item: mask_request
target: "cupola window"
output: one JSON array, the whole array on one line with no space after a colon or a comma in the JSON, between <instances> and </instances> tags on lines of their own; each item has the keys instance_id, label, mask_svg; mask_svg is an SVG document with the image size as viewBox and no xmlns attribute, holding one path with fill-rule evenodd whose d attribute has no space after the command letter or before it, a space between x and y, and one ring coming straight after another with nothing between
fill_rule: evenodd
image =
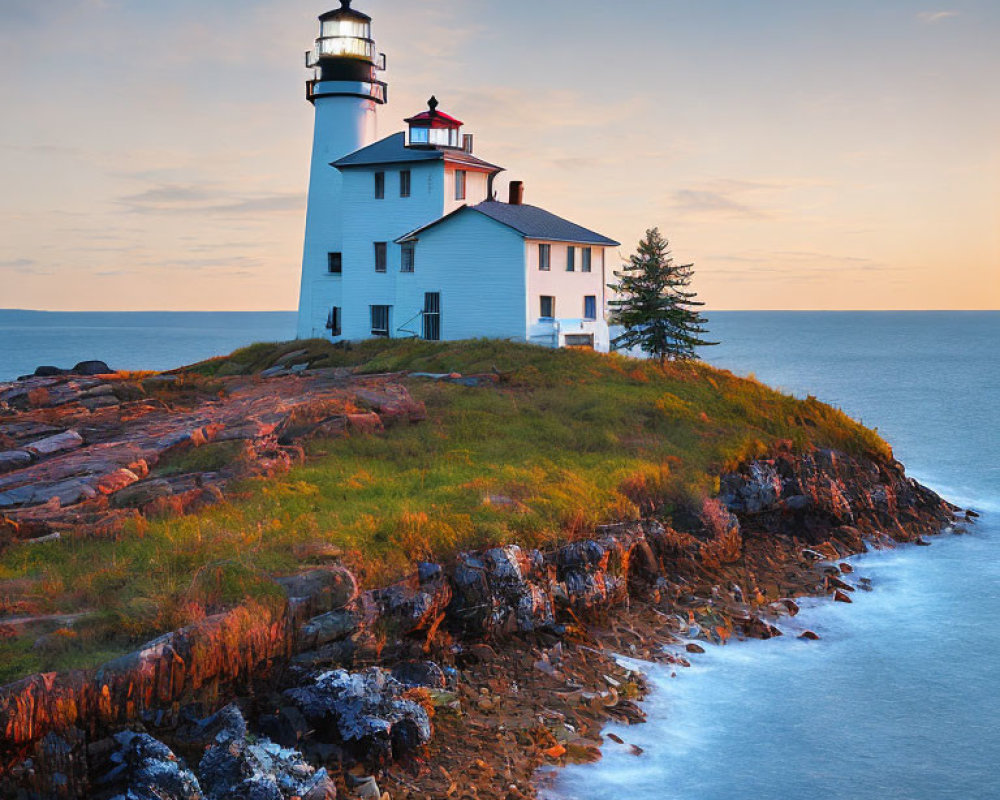
<instances>
[{"instance_id":1,"label":"cupola window","mask_svg":"<svg viewBox=\"0 0 1000 800\"><path fill-rule=\"evenodd\" d=\"M461 121L443 112L438 110L438 100L433 96L428 102L428 110L405 120L409 127L408 144L412 147L440 147L462 149Z\"/></svg>"}]
</instances>

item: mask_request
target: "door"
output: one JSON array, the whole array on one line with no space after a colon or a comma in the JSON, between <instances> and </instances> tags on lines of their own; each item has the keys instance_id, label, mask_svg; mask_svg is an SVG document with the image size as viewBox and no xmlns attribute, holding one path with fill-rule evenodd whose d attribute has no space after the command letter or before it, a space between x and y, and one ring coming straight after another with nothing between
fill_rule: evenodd
<instances>
[{"instance_id":1,"label":"door","mask_svg":"<svg viewBox=\"0 0 1000 800\"><path fill-rule=\"evenodd\" d=\"M435 292L433 293L425 293L425 297L423 313L423 339L433 341L441 340L441 308L440 293Z\"/></svg>"}]
</instances>

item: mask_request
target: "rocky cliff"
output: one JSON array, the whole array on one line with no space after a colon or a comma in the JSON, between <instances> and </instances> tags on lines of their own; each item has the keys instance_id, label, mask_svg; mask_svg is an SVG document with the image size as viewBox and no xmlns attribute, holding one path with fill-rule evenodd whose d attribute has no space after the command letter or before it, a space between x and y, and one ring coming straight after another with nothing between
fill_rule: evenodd
<instances>
[{"instance_id":1,"label":"rocky cliff","mask_svg":"<svg viewBox=\"0 0 1000 800\"><path fill-rule=\"evenodd\" d=\"M468 783L478 785L478 796L516 797L531 793L530 772L543 757L558 761L596 747L600 720L610 714L637 721L642 715L623 687L634 683L599 652L597 631L612 631L610 642L639 656L663 657L657 643L675 640L691 652L733 636L766 637L781 634L782 617L796 612L795 596L824 594L845 602L858 586L842 558L870 547L919 542L956 522L956 509L906 476L901 464L824 450L799 452L780 444L771 458L755 460L720 478L720 494L699 508L676 510L671 518L610 526L546 552L512 545L461 555L446 564L422 563L408 579L388 587L362 591L351 572L336 564L281 580L286 600L273 606L245 606L158 639L135 653L92 673L38 675L0 689L0 726L6 793L18 797L335 797L337 790L374 798L375 774L399 796L453 796ZM434 728L458 763L474 763L481 779L450 773ZM589 659L600 666L603 690L587 691L578 678ZM560 712L546 716L524 688L535 685ZM653 622L631 639L621 632L642 609ZM222 726L214 715L236 699L240 703Z\"/></svg>"}]
</instances>

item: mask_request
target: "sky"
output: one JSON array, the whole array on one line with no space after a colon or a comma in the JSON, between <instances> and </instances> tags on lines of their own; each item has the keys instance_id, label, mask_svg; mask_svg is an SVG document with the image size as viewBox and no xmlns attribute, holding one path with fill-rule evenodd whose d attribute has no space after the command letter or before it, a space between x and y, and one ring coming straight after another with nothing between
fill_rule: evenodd
<instances>
[{"instance_id":1,"label":"sky","mask_svg":"<svg viewBox=\"0 0 1000 800\"><path fill-rule=\"evenodd\" d=\"M657 226L670 239L676 259L695 263L695 289L711 309L996 309L1000 307L1000 7L998 0L689 0L355 0L355 7L373 16L374 37L388 60L389 104L379 109L379 135L392 134L433 95L476 136L476 153L526 183L526 200L621 241L624 260L647 228ZM339 3L320 0L0 0L0 307L58 310L259 310L296 308L312 128L312 107L305 101L303 55L318 34L317 16Z\"/></svg>"}]
</instances>

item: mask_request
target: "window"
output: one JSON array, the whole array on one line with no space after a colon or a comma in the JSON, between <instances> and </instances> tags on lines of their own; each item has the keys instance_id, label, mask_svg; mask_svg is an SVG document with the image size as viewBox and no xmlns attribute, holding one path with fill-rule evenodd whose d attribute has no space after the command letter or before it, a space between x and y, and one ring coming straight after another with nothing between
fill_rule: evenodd
<instances>
[{"instance_id":1,"label":"window","mask_svg":"<svg viewBox=\"0 0 1000 800\"><path fill-rule=\"evenodd\" d=\"M385 273L387 270L387 242L374 242L375 270L378 273Z\"/></svg>"},{"instance_id":2,"label":"window","mask_svg":"<svg viewBox=\"0 0 1000 800\"><path fill-rule=\"evenodd\" d=\"M455 173L455 200L462 200L466 199L466 181L467 173L463 170L457 170Z\"/></svg>"},{"instance_id":3,"label":"window","mask_svg":"<svg viewBox=\"0 0 1000 800\"><path fill-rule=\"evenodd\" d=\"M375 199L384 199L385 195L385 172L376 172L375 175L374 193Z\"/></svg>"},{"instance_id":4,"label":"window","mask_svg":"<svg viewBox=\"0 0 1000 800\"><path fill-rule=\"evenodd\" d=\"M433 341L438 341L441 337L441 322L440 318L441 314L440 293L425 293L425 297L423 315L423 339Z\"/></svg>"},{"instance_id":5,"label":"window","mask_svg":"<svg viewBox=\"0 0 1000 800\"><path fill-rule=\"evenodd\" d=\"M341 335L341 307L332 307L327 317L326 328L330 331L332 336L336 337Z\"/></svg>"},{"instance_id":6,"label":"window","mask_svg":"<svg viewBox=\"0 0 1000 800\"><path fill-rule=\"evenodd\" d=\"M551 251L551 245L547 244L539 244L539 270L544 271L550 271Z\"/></svg>"},{"instance_id":7,"label":"window","mask_svg":"<svg viewBox=\"0 0 1000 800\"><path fill-rule=\"evenodd\" d=\"M582 256L581 271L585 273L588 273L592 271L592 247L584 247L581 252Z\"/></svg>"},{"instance_id":8,"label":"window","mask_svg":"<svg viewBox=\"0 0 1000 800\"><path fill-rule=\"evenodd\" d=\"M554 318L555 304L555 298L551 296L540 296L540 316L544 319L550 319Z\"/></svg>"},{"instance_id":9,"label":"window","mask_svg":"<svg viewBox=\"0 0 1000 800\"><path fill-rule=\"evenodd\" d=\"M567 249L567 264L566 269L569 273L575 271L576 253L576 246L569 246Z\"/></svg>"},{"instance_id":10,"label":"window","mask_svg":"<svg viewBox=\"0 0 1000 800\"><path fill-rule=\"evenodd\" d=\"M389 337L390 325L390 316L391 306L385 305L370 305L371 315L371 335L377 337Z\"/></svg>"},{"instance_id":11,"label":"window","mask_svg":"<svg viewBox=\"0 0 1000 800\"><path fill-rule=\"evenodd\" d=\"M328 274L342 274L342 253L338 252L328 253Z\"/></svg>"},{"instance_id":12,"label":"window","mask_svg":"<svg viewBox=\"0 0 1000 800\"><path fill-rule=\"evenodd\" d=\"M426 128L410 127L410 144L429 144L429 130Z\"/></svg>"},{"instance_id":13,"label":"window","mask_svg":"<svg viewBox=\"0 0 1000 800\"><path fill-rule=\"evenodd\" d=\"M584 296L584 319L589 320L596 320L597 316L596 296Z\"/></svg>"},{"instance_id":14,"label":"window","mask_svg":"<svg viewBox=\"0 0 1000 800\"><path fill-rule=\"evenodd\" d=\"M401 245L401 272L408 273L413 273L415 266L415 254L416 242L408 242Z\"/></svg>"},{"instance_id":15,"label":"window","mask_svg":"<svg viewBox=\"0 0 1000 800\"><path fill-rule=\"evenodd\" d=\"M411 170L402 170L399 175L400 181L399 193L401 198L406 198L411 196Z\"/></svg>"}]
</instances>

